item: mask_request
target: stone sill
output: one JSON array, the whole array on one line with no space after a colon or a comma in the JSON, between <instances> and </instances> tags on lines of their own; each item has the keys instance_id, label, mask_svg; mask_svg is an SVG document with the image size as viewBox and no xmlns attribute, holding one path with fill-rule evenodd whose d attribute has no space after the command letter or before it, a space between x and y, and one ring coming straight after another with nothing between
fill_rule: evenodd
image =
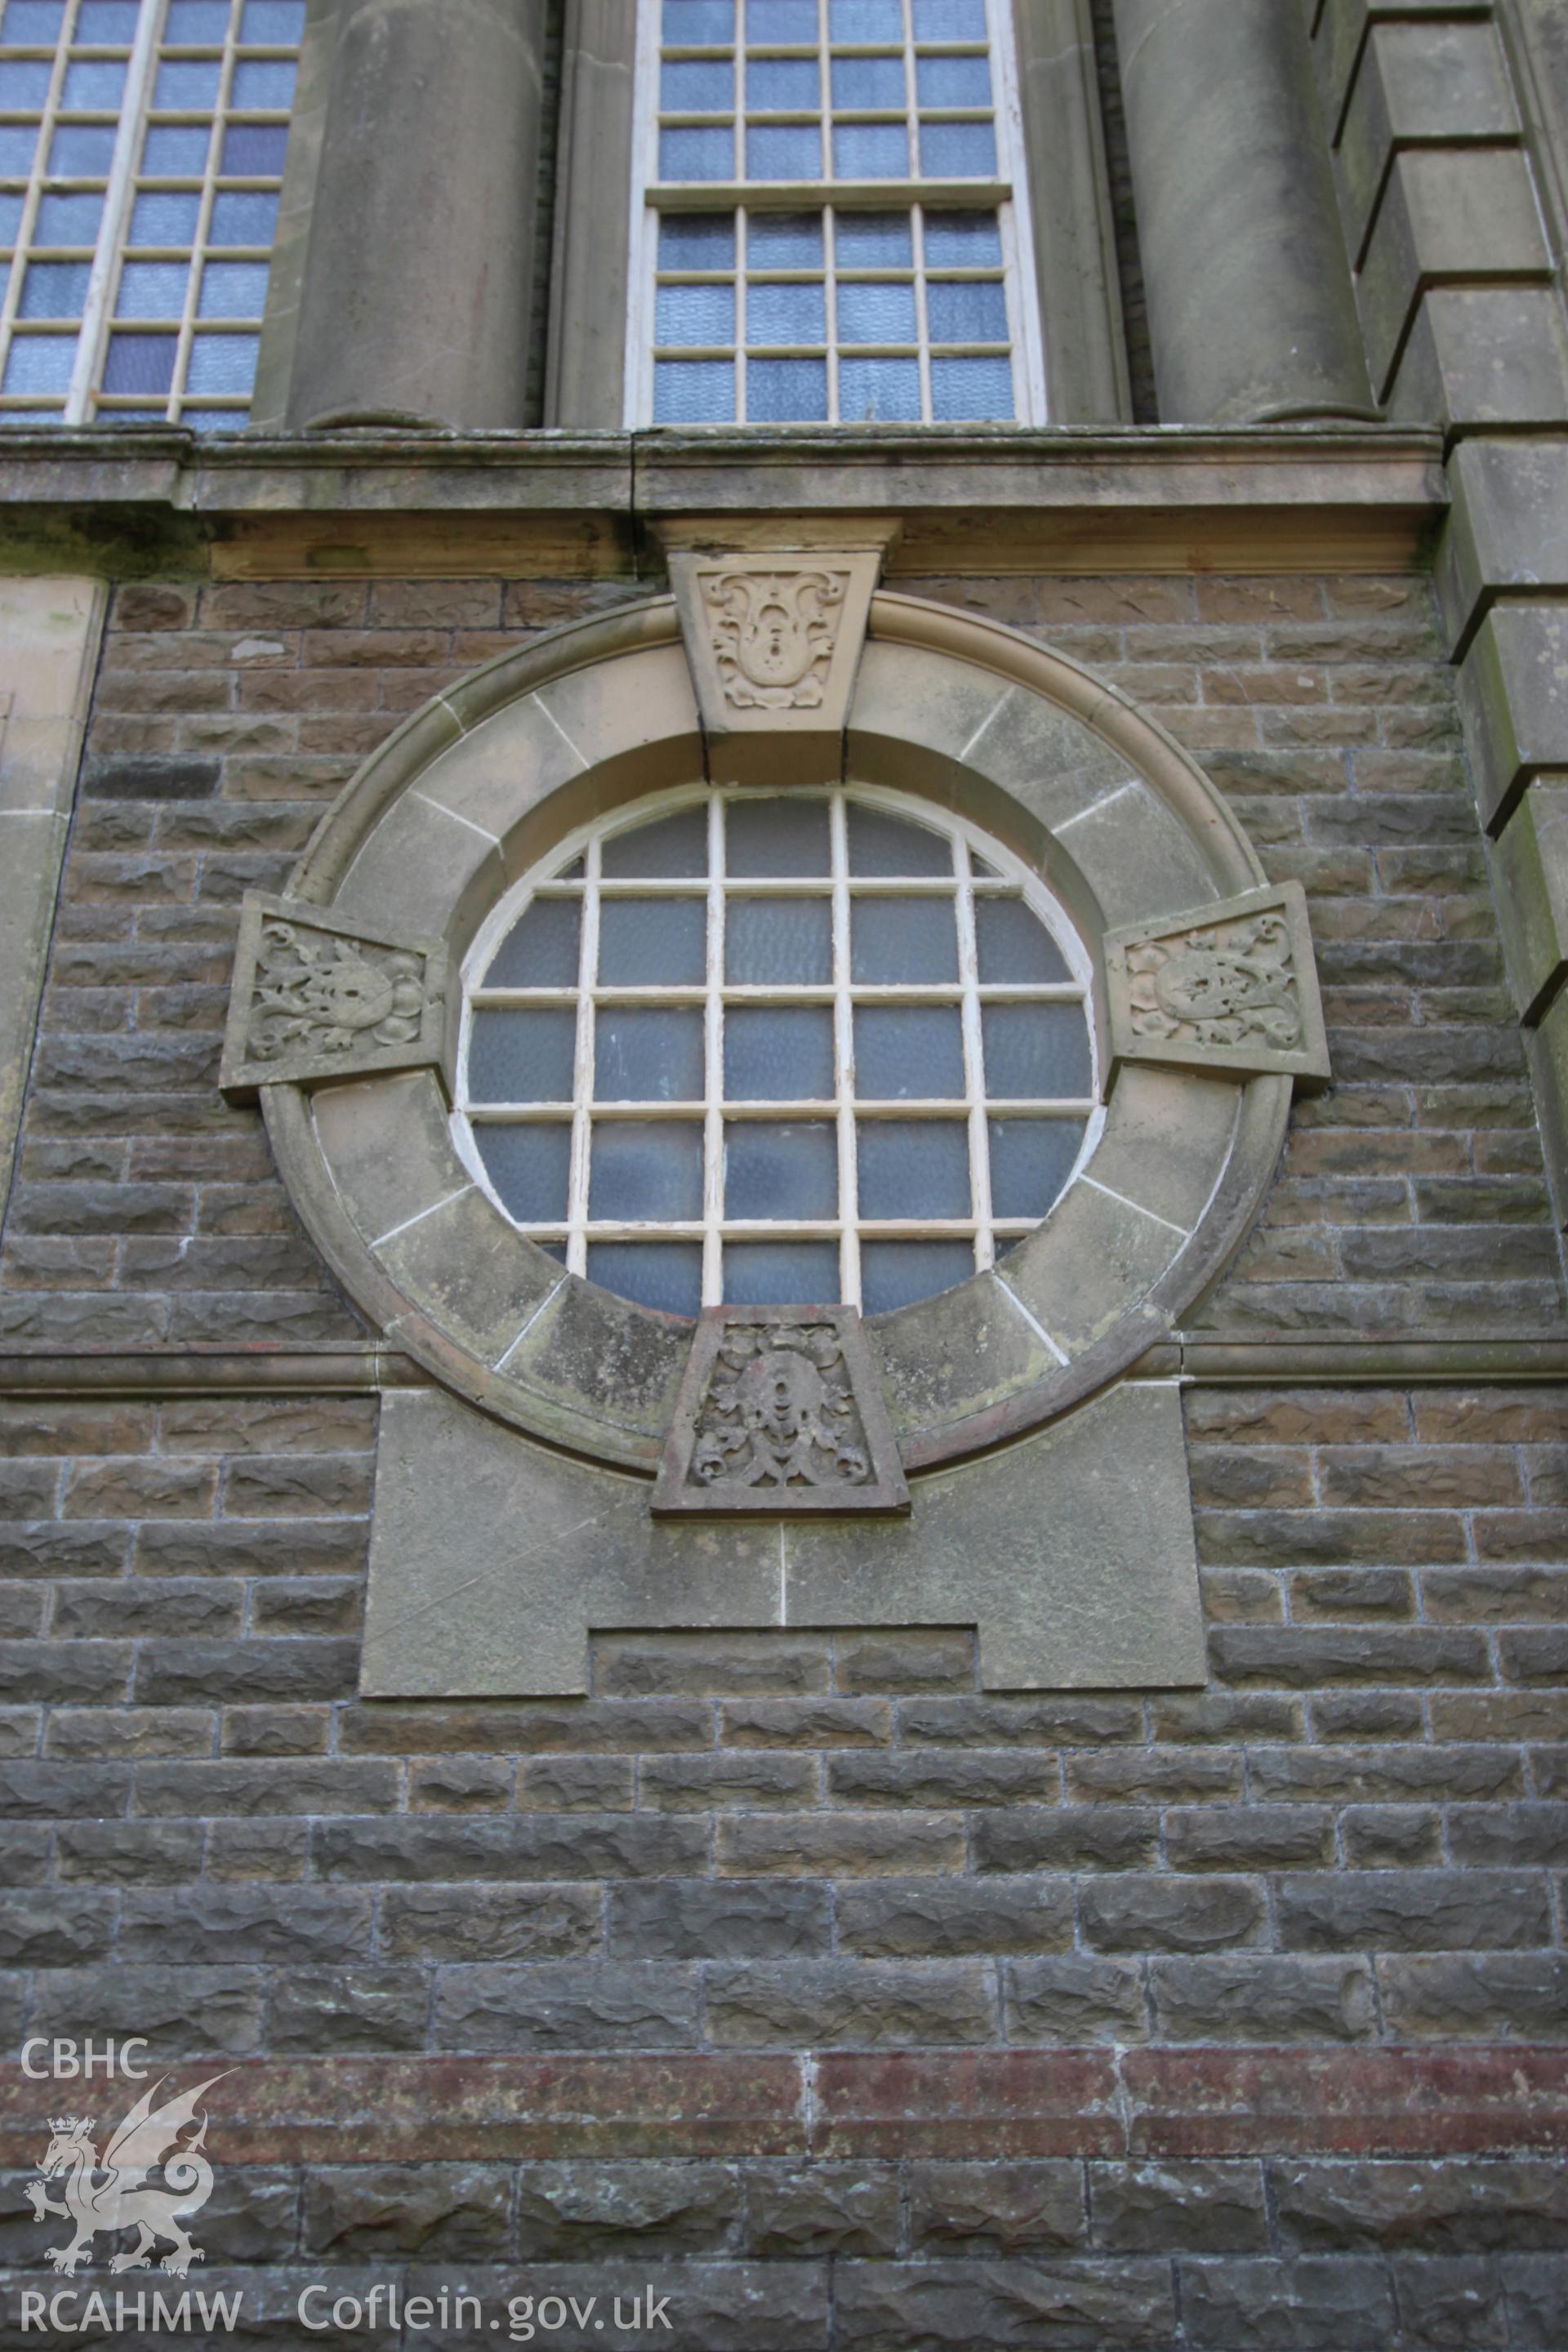
<instances>
[{"instance_id":1,"label":"stone sill","mask_svg":"<svg viewBox=\"0 0 1568 2352\"><path fill-rule=\"evenodd\" d=\"M1188 427L1059 429L890 426L819 430L446 435L376 429L291 436L196 436L174 427L0 431L0 570L68 569L140 575L171 571L227 578L321 576L658 576L663 564L649 534L675 516L730 519L897 514L902 525L889 574L1405 569L1427 562L1447 501L1440 433L1405 427L1332 425L1221 430Z\"/></svg>"}]
</instances>

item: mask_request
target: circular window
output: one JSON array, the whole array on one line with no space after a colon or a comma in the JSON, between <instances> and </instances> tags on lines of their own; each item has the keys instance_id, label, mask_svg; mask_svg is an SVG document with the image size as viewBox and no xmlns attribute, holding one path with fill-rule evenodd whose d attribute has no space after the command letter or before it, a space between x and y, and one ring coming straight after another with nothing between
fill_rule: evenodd
<instances>
[{"instance_id":1,"label":"circular window","mask_svg":"<svg viewBox=\"0 0 1568 2352\"><path fill-rule=\"evenodd\" d=\"M882 1314L945 1290L992 1266L1040 1223L1094 1146L1102 1117L1088 950L1036 873L973 828L896 793L853 788L826 792L668 792L563 842L496 907L468 955L455 1126L468 1168L514 1224L573 1272L643 1306L690 1318L705 1304L852 1304Z\"/></svg>"}]
</instances>

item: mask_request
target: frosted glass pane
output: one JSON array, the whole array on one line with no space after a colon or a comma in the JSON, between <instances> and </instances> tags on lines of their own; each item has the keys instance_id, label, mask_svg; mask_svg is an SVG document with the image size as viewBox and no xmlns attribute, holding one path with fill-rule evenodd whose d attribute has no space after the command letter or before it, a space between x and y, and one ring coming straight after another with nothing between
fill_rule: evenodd
<instances>
[{"instance_id":1,"label":"frosted glass pane","mask_svg":"<svg viewBox=\"0 0 1568 2352\"><path fill-rule=\"evenodd\" d=\"M702 1250L698 1243L596 1243L589 1244L586 1260L587 1278L619 1296L662 1312L694 1318L701 1307Z\"/></svg>"},{"instance_id":2,"label":"frosted glass pane","mask_svg":"<svg viewBox=\"0 0 1568 2352\"><path fill-rule=\"evenodd\" d=\"M766 281L749 285L747 302L747 341L751 345L820 343L826 338L825 290L820 283L774 283Z\"/></svg>"},{"instance_id":3,"label":"frosted glass pane","mask_svg":"<svg viewBox=\"0 0 1568 2352\"><path fill-rule=\"evenodd\" d=\"M731 898L726 911L726 965L728 981L736 984L830 984L832 978L832 914L826 899L746 899Z\"/></svg>"},{"instance_id":4,"label":"frosted glass pane","mask_svg":"<svg viewBox=\"0 0 1568 2352\"><path fill-rule=\"evenodd\" d=\"M789 180L816 181L822 175L822 147L820 129L817 123L780 125L752 124L748 127L746 137L746 177L752 181Z\"/></svg>"},{"instance_id":5,"label":"frosted glass pane","mask_svg":"<svg viewBox=\"0 0 1568 2352\"><path fill-rule=\"evenodd\" d=\"M246 44L289 46L296 45L302 39L306 16L305 0L247 0L242 19L241 38Z\"/></svg>"},{"instance_id":6,"label":"frosted glass pane","mask_svg":"<svg viewBox=\"0 0 1568 2352\"><path fill-rule=\"evenodd\" d=\"M257 336L198 334L193 344L185 389L192 394L249 394L254 384L260 341Z\"/></svg>"},{"instance_id":7,"label":"frosted glass pane","mask_svg":"<svg viewBox=\"0 0 1568 2352\"><path fill-rule=\"evenodd\" d=\"M20 226L24 199L18 194L0 194L0 244L9 247L14 245ZM75 238L62 237L58 234L54 237L46 238L40 234L35 242L78 242ZM87 201L96 204L100 200L94 198Z\"/></svg>"},{"instance_id":8,"label":"frosted glass pane","mask_svg":"<svg viewBox=\"0 0 1568 2352\"><path fill-rule=\"evenodd\" d=\"M198 314L205 319L258 319L264 312L269 270L266 264L208 264L203 274Z\"/></svg>"},{"instance_id":9,"label":"frosted glass pane","mask_svg":"<svg viewBox=\"0 0 1568 2352\"><path fill-rule=\"evenodd\" d=\"M605 898L601 902L598 981L611 987L659 983L667 985L700 985L706 975L707 908L703 898Z\"/></svg>"},{"instance_id":10,"label":"frosted glass pane","mask_svg":"<svg viewBox=\"0 0 1568 2352\"><path fill-rule=\"evenodd\" d=\"M735 19L734 0L664 0L662 17L662 37L666 45L676 46L731 43L734 37Z\"/></svg>"},{"instance_id":11,"label":"frosted glass pane","mask_svg":"<svg viewBox=\"0 0 1568 2352\"><path fill-rule=\"evenodd\" d=\"M975 1270L973 1245L963 1241L879 1241L863 1243L861 1252L862 1307L868 1316L889 1312L962 1284L972 1277Z\"/></svg>"},{"instance_id":12,"label":"frosted glass pane","mask_svg":"<svg viewBox=\"0 0 1568 2352\"><path fill-rule=\"evenodd\" d=\"M832 61L832 99L836 110L863 109L905 110L908 92L902 56L872 58L836 57Z\"/></svg>"},{"instance_id":13,"label":"frosted glass pane","mask_svg":"<svg viewBox=\"0 0 1568 2352\"><path fill-rule=\"evenodd\" d=\"M834 1091L833 1021L827 1008L730 1007L725 1024L725 1096L732 1101L830 1099Z\"/></svg>"},{"instance_id":14,"label":"frosted glass pane","mask_svg":"<svg viewBox=\"0 0 1568 2352\"><path fill-rule=\"evenodd\" d=\"M11 60L0 65L0 107L18 111L41 110L47 101L52 73L52 66L45 60Z\"/></svg>"},{"instance_id":15,"label":"frosted glass pane","mask_svg":"<svg viewBox=\"0 0 1568 2352\"><path fill-rule=\"evenodd\" d=\"M1071 1173L1086 1131L1082 1120L1006 1119L992 1121L989 1125L993 1213L999 1218L1041 1218L1047 1213Z\"/></svg>"},{"instance_id":16,"label":"frosted glass pane","mask_svg":"<svg viewBox=\"0 0 1568 2352\"><path fill-rule=\"evenodd\" d=\"M143 147L142 170L151 176L201 176L205 169L211 137L205 127L182 127L153 125L148 131Z\"/></svg>"},{"instance_id":17,"label":"frosted glass pane","mask_svg":"<svg viewBox=\"0 0 1568 2352\"><path fill-rule=\"evenodd\" d=\"M1001 264L1003 257L997 216L989 211L928 213L925 218L925 256L929 268L978 268Z\"/></svg>"},{"instance_id":18,"label":"frosted glass pane","mask_svg":"<svg viewBox=\"0 0 1568 2352\"><path fill-rule=\"evenodd\" d=\"M226 37L230 14L228 0L171 0L164 33L165 44L173 46L220 42ZM260 37L251 32L249 38Z\"/></svg>"},{"instance_id":19,"label":"frosted glass pane","mask_svg":"<svg viewBox=\"0 0 1568 2352\"><path fill-rule=\"evenodd\" d=\"M873 984L924 982L957 983L959 968L955 908L952 900L858 898L852 903L852 976L855 982Z\"/></svg>"},{"instance_id":20,"label":"frosted glass pane","mask_svg":"<svg viewBox=\"0 0 1568 2352\"><path fill-rule=\"evenodd\" d=\"M103 198L96 194L46 194L40 198L35 228L35 245L89 246L95 243L102 215Z\"/></svg>"},{"instance_id":21,"label":"frosted glass pane","mask_svg":"<svg viewBox=\"0 0 1568 2352\"><path fill-rule=\"evenodd\" d=\"M780 44L816 44L818 33L817 0L751 0L747 11L747 37L750 45Z\"/></svg>"},{"instance_id":22,"label":"frosted glass pane","mask_svg":"<svg viewBox=\"0 0 1568 2352\"><path fill-rule=\"evenodd\" d=\"M839 368L839 401L841 419L846 422L873 421L919 421L921 412L919 363L911 359L844 360Z\"/></svg>"},{"instance_id":23,"label":"frosted glass pane","mask_svg":"<svg viewBox=\"0 0 1568 2352\"><path fill-rule=\"evenodd\" d=\"M172 385L178 340L174 334L132 335L115 334L110 339L103 376L103 390L112 394L166 394Z\"/></svg>"},{"instance_id":24,"label":"frosted glass pane","mask_svg":"<svg viewBox=\"0 0 1568 2352\"><path fill-rule=\"evenodd\" d=\"M967 1218L972 1209L967 1123L962 1120L872 1120L858 1124L858 1202L860 1217L867 1220Z\"/></svg>"},{"instance_id":25,"label":"frosted glass pane","mask_svg":"<svg viewBox=\"0 0 1568 2352\"><path fill-rule=\"evenodd\" d=\"M982 1013L986 1091L993 1097L1017 1098L1086 1097L1093 1085L1089 1039L1084 1011L1076 1003L1032 1005L989 1005Z\"/></svg>"},{"instance_id":26,"label":"frosted glass pane","mask_svg":"<svg viewBox=\"0 0 1568 2352\"><path fill-rule=\"evenodd\" d=\"M26 270L18 315L28 320L80 320L91 268L88 263L33 264ZM183 278L183 270L175 273Z\"/></svg>"},{"instance_id":27,"label":"frosted glass pane","mask_svg":"<svg viewBox=\"0 0 1568 2352\"><path fill-rule=\"evenodd\" d=\"M895 269L912 267L913 254L910 217L907 213L868 214L837 214L836 220L836 253L839 269L880 268Z\"/></svg>"},{"instance_id":28,"label":"frosted glass pane","mask_svg":"<svg viewBox=\"0 0 1568 2352\"><path fill-rule=\"evenodd\" d=\"M183 313L189 267L184 263L126 263L122 268L115 305L116 316L122 319L178 320Z\"/></svg>"},{"instance_id":29,"label":"frosted glass pane","mask_svg":"<svg viewBox=\"0 0 1568 2352\"><path fill-rule=\"evenodd\" d=\"M839 121L833 126L834 171L840 179L906 178L910 169L908 129L901 123L850 122Z\"/></svg>"},{"instance_id":30,"label":"frosted glass pane","mask_svg":"<svg viewBox=\"0 0 1568 2352\"><path fill-rule=\"evenodd\" d=\"M529 906L505 939L486 971L484 985L495 987L575 987L579 978L581 907L575 899L541 899Z\"/></svg>"},{"instance_id":31,"label":"frosted glass pane","mask_svg":"<svg viewBox=\"0 0 1568 2352\"><path fill-rule=\"evenodd\" d=\"M992 98L989 59L984 56L946 57L924 56L917 59L917 93L921 107L952 108L989 107Z\"/></svg>"},{"instance_id":32,"label":"frosted glass pane","mask_svg":"<svg viewBox=\"0 0 1568 2352\"><path fill-rule=\"evenodd\" d=\"M54 46L61 30L64 15L64 0L8 0L0 31L0 36L8 43L18 45Z\"/></svg>"},{"instance_id":33,"label":"frosted glass pane","mask_svg":"<svg viewBox=\"0 0 1568 2352\"><path fill-rule=\"evenodd\" d=\"M122 97L127 68L123 62L105 59L72 61L64 78L61 103L67 110L117 110Z\"/></svg>"},{"instance_id":34,"label":"frosted glass pane","mask_svg":"<svg viewBox=\"0 0 1568 2352\"><path fill-rule=\"evenodd\" d=\"M965 1091L960 1014L956 1007L858 1007L854 1015L856 1095L859 1099L886 1100L961 1097Z\"/></svg>"},{"instance_id":35,"label":"frosted glass pane","mask_svg":"<svg viewBox=\"0 0 1568 2352\"><path fill-rule=\"evenodd\" d=\"M747 107L756 111L777 110L813 111L820 105L820 77L816 58L752 58L748 60L745 84Z\"/></svg>"},{"instance_id":36,"label":"frosted glass pane","mask_svg":"<svg viewBox=\"0 0 1568 2352\"><path fill-rule=\"evenodd\" d=\"M877 809L851 802L847 810L849 870L853 876L868 877L951 876L953 870L951 845L945 836Z\"/></svg>"},{"instance_id":37,"label":"frosted glass pane","mask_svg":"<svg viewBox=\"0 0 1568 2352\"><path fill-rule=\"evenodd\" d=\"M132 211L129 241L132 246L188 247L194 242L199 215L200 198L195 194L172 192L144 192L138 195ZM219 198L219 204L237 201L233 198ZM272 204L274 199L261 198L264 203ZM99 205L100 199L86 200Z\"/></svg>"},{"instance_id":38,"label":"frosted glass pane","mask_svg":"<svg viewBox=\"0 0 1568 2352\"><path fill-rule=\"evenodd\" d=\"M824 1122L786 1123L739 1121L725 1126L724 1215L731 1220L826 1220L837 1213L837 1146L835 1128Z\"/></svg>"},{"instance_id":39,"label":"frosted glass pane","mask_svg":"<svg viewBox=\"0 0 1568 2352\"><path fill-rule=\"evenodd\" d=\"M816 797L777 797L731 802L726 814L726 869L732 877L826 877L830 873L831 860L827 803Z\"/></svg>"},{"instance_id":40,"label":"frosted glass pane","mask_svg":"<svg viewBox=\"0 0 1568 2352\"><path fill-rule=\"evenodd\" d=\"M156 109L173 110L209 110L216 104L221 70L219 59L165 59L159 66L154 84L153 104Z\"/></svg>"},{"instance_id":41,"label":"frosted glass pane","mask_svg":"<svg viewBox=\"0 0 1568 2352\"><path fill-rule=\"evenodd\" d=\"M116 134L113 126L61 125L56 131L49 148L48 171L52 176L75 177L106 177L111 163ZM206 139L205 131L195 134L205 161ZM30 131L24 134L30 158L33 136ZM147 146L151 153L155 134L149 132ZM158 165L148 168L182 168Z\"/></svg>"},{"instance_id":42,"label":"frosted glass pane","mask_svg":"<svg viewBox=\"0 0 1568 2352\"><path fill-rule=\"evenodd\" d=\"M823 226L821 215L753 213L748 220L747 250L749 266L753 269L808 268L821 267L824 259Z\"/></svg>"},{"instance_id":43,"label":"frosted glass pane","mask_svg":"<svg viewBox=\"0 0 1568 2352\"><path fill-rule=\"evenodd\" d=\"M36 125L22 128L12 125L0 127L0 173L26 176L31 170L37 142L37 129ZM60 146L60 134L56 134L55 149Z\"/></svg>"},{"instance_id":44,"label":"frosted glass pane","mask_svg":"<svg viewBox=\"0 0 1568 2352\"><path fill-rule=\"evenodd\" d=\"M827 417L826 360L752 361L748 363L747 383L748 420L752 422L818 422Z\"/></svg>"},{"instance_id":45,"label":"frosted glass pane","mask_svg":"<svg viewBox=\"0 0 1568 2352\"><path fill-rule=\"evenodd\" d=\"M703 1016L700 1011L600 1007L595 1024L595 1098L601 1101L652 1102L700 1100L704 1093Z\"/></svg>"},{"instance_id":46,"label":"frosted glass pane","mask_svg":"<svg viewBox=\"0 0 1568 2352\"><path fill-rule=\"evenodd\" d=\"M652 823L628 829L605 840L602 852L602 872L609 878L677 878L706 877L708 869L708 817L706 806L700 804Z\"/></svg>"},{"instance_id":47,"label":"frosted glass pane","mask_svg":"<svg viewBox=\"0 0 1568 2352\"><path fill-rule=\"evenodd\" d=\"M288 126L234 123L225 131L219 172L226 176L281 176L288 146Z\"/></svg>"},{"instance_id":48,"label":"frosted glass pane","mask_svg":"<svg viewBox=\"0 0 1568 2352\"><path fill-rule=\"evenodd\" d=\"M569 1122L543 1124L477 1125L474 1131L485 1169L504 1206L520 1223L563 1223L567 1213L572 1131Z\"/></svg>"},{"instance_id":49,"label":"frosted glass pane","mask_svg":"<svg viewBox=\"0 0 1568 2352\"><path fill-rule=\"evenodd\" d=\"M726 112L732 110L734 100L734 67L730 59L679 60L667 58L662 65L660 86L660 106L668 112Z\"/></svg>"},{"instance_id":50,"label":"frosted glass pane","mask_svg":"<svg viewBox=\"0 0 1568 2352\"><path fill-rule=\"evenodd\" d=\"M984 0L912 0L914 34L917 42L941 42L964 40L985 40L988 37Z\"/></svg>"},{"instance_id":51,"label":"frosted glass pane","mask_svg":"<svg viewBox=\"0 0 1568 2352\"><path fill-rule=\"evenodd\" d=\"M220 410L216 408L210 410L182 407L179 421L183 426L198 433L223 432L235 433L245 429L247 413L244 408Z\"/></svg>"},{"instance_id":52,"label":"frosted glass pane","mask_svg":"<svg viewBox=\"0 0 1568 2352\"><path fill-rule=\"evenodd\" d=\"M1008 330L1005 290L1001 281L934 281L928 286L928 316L932 343L955 342L1007 342Z\"/></svg>"},{"instance_id":53,"label":"frosted glass pane","mask_svg":"<svg viewBox=\"0 0 1568 2352\"><path fill-rule=\"evenodd\" d=\"M735 298L732 285L661 286L658 294L656 341L662 345L707 345L732 343L735 327Z\"/></svg>"},{"instance_id":54,"label":"frosted glass pane","mask_svg":"<svg viewBox=\"0 0 1568 2352\"><path fill-rule=\"evenodd\" d=\"M237 108L288 111L294 103L297 69L292 61L278 60L241 59L236 65L230 102Z\"/></svg>"},{"instance_id":55,"label":"frosted glass pane","mask_svg":"<svg viewBox=\"0 0 1568 2352\"><path fill-rule=\"evenodd\" d=\"M773 1243L741 1242L726 1244L723 1254L723 1296L727 1304L813 1306L837 1303L840 1296L839 1253L836 1243Z\"/></svg>"},{"instance_id":56,"label":"frosted glass pane","mask_svg":"<svg viewBox=\"0 0 1568 2352\"><path fill-rule=\"evenodd\" d=\"M931 372L933 416L939 421L989 421L1012 419L1015 410L1011 362L1006 357L933 359Z\"/></svg>"},{"instance_id":57,"label":"frosted glass pane","mask_svg":"<svg viewBox=\"0 0 1568 2352\"><path fill-rule=\"evenodd\" d=\"M914 288L909 284L850 282L839 285L837 302L839 341L845 344L869 343L914 343L918 338Z\"/></svg>"},{"instance_id":58,"label":"frosted glass pane","mask_svg":"<svg viewBox=\"0 0 1568 2352\"><path fill-rule=\"evenodd\" d=\"M8 394L62 394L68 390L78 340L75 334L64 336L17 337L12 343L0 389Z\"/></svg>"},{"instance_id":59,"label":"frosted glass pane","mask_svg":"<svg viewBox=\"0 0 1568 2352\"><path fill-rule=\"evenodd\" d=\"M219 194L215 199L208 240L215 247L271 247L276 230L279 199L275 194L260 191L231 191Z\"/></svg>"},{"instance_id":60,"label":"frosted glass pane","mask_svg":"<svg viewBox=\"0 0 1568 2352\"><path fill-rule=\"evenodd\" d=\"M589 1215L595 1222L694 1221L701 1218L703 1195L703 1129L698 1121L595 1121L591 1140Z\"/></svg>"},{"instance_id":61,"label":"frosted glass pane","mask_svg":"<svg viewBox=\"0 0 1568 2352\"><path fill-rule=\"evenodd\" d=\"M830 0L829 19L830 38L835 42L856 43L886 41L901 45L904 30L900 0Z\"/></svg>"},{"instance_id":62,"label":"frosted glass pane","mask_svg":"<svg viewBox=\"0 0 1568 2352\"><path fill-rule=\"evenodd\" d=\"M140 9L140 0L83 0L76 20L73 46L128 46L134 38Z\"/></svg>"},{"instance_id":63,"label":"frosted glass pane","mask_svg":"<svg viewBox=\"0 0 1568 2352\"><path fill-rule=\"evenodd\" d=\"M980 980L984 983L1062 982L1072 977L1063 957L1047 930L1021 898L976 898L974 913Z\"/></svg>"},{"instance_id":64,"label":"frosted glass pane","mask_svg":"<svg viewBox=\"0 0 1568 2352\"><path fill-rule=\"evenodd\" d=\"M659 222L658 267L665 270L717 270L733 267L735 257L735 226L733 215L694 215L665 214Z\"/></svg>"},{"instance_id":65,"label":"frosted glass pane","mask_svg":"<svg viewBox=\"0 0 1568 2352\"><path fill-rule=\"evenodd\" d=\"M567 1102L573 1097L576 1020L574 1011L480 1011L473 1015L468 1053L468 1091L474 1102Z\"/></svg>"},{"instance_id":66,"label":"frosted glass pane","mask_svg":"<svg viewBox=\"0 0 1568 2352\"><path fill-rule=\"evenodd\" d=\"M734 175L734 141L731 126L720 128L666 126L659 133L659 178L668 182L697 182L731 179Z\"/></svg>"},{"instance_id":67,"label":"frosted glass pane","mask_svg":"<svg viewBox=\"0 0 1568 2352\"><path fill-rule=\"evenodd\" d=\"M990 122L940 122L922 121L921 127L921 174L931 178L994 177L996 171L995 134Z\"/></svg>"},{"instance_id":68,"label":"frosted glass pane","mask_svg":"<svg viewBox=\"0 0 1568 2352\"><path fill-rule=\"evenodd\" d=\"M734 367L731 361L658 362L655 368L655 422L672 424L710 424L733 421L735 411Z\"/></svg>"}]
</instances>

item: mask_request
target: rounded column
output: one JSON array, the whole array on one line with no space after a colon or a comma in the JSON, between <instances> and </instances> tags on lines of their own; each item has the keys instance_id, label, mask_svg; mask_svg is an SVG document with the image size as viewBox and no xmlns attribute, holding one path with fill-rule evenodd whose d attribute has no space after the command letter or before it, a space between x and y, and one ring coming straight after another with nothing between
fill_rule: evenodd
<instances>
[{"instance_id":1,"label":"rounded column","mask_svg":"<svg viewBox=\"0 0 1568 2352\"><path fill-rule=\"evenodd\" d=\"M1139 234L1163 422L1240 424L1375 414L1300 8L1291 0L1113 0Z\"/></svg>"},{"instance_id":2,"label":"rounded column","mask_svg":"<svg viewBox=\"0 0 1568 2352\"><path fill-rule=\"evenodd\" d=\"M291 427L383 423L463 429L521 426L525 419L546 0L341 0L287 417Z\"/></svg>"}]
</instances>

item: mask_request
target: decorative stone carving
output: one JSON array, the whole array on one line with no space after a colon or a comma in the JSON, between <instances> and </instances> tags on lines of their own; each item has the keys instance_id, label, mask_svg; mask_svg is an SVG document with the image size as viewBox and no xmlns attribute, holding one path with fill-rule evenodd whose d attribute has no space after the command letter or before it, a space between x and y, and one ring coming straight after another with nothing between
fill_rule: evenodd
<instances>
[{"instance_id":1,"label":"decorative stone carving","mask_svg":"<svg viewBox=\"0 0 1568 2352\"><path fill-rule=\"evenodd\" d=\"M725 1307L708 1309L700 1322L652 1503L654 1512L742 1515L908 1510L908 1490L855 1310L838 1307L816 1309Z\"/></svg>"},{"instance_id":2,"label":"decorative stone carving","mask_svg":"<svg viewBox=\"0 0 1568 2352\"><path fill-rule=\"evenodd\" d=\"M319 909L301 901L249 894L244 902L219 1086L230 1102L254 1102L260 1086L282 1083L305 1085L442 1064L447 950L436 940L405 940L335 925Z\"/></svg>"},{"instance_id":3,"label":"decorative stone carving","mask_svg":"<svg viewBox=\"0 0 1568 2352\"><path fill-rule=\"evenodd\" d=\"M1309 1085L1327 1082L1330 1071L1304 891L1294 882L1257 890L1181 917L1110 931L1104 940L1114 1063L1142 1061L1248 1075L1288 1074Z\"/></svg>"},{"instance_id":4,"label":"decorative stone carving","mask_svg":"<svg viewBox=\"0 0 1568 2352\"><path fill-rule=\"evenodd\" d=\"M821 569L791 572L725 572L701 574L702 593L710 614L710 639L726 701L734 710L816 710L822 707L849 578L846 572Z\"/></svg>"}]
</instances>

